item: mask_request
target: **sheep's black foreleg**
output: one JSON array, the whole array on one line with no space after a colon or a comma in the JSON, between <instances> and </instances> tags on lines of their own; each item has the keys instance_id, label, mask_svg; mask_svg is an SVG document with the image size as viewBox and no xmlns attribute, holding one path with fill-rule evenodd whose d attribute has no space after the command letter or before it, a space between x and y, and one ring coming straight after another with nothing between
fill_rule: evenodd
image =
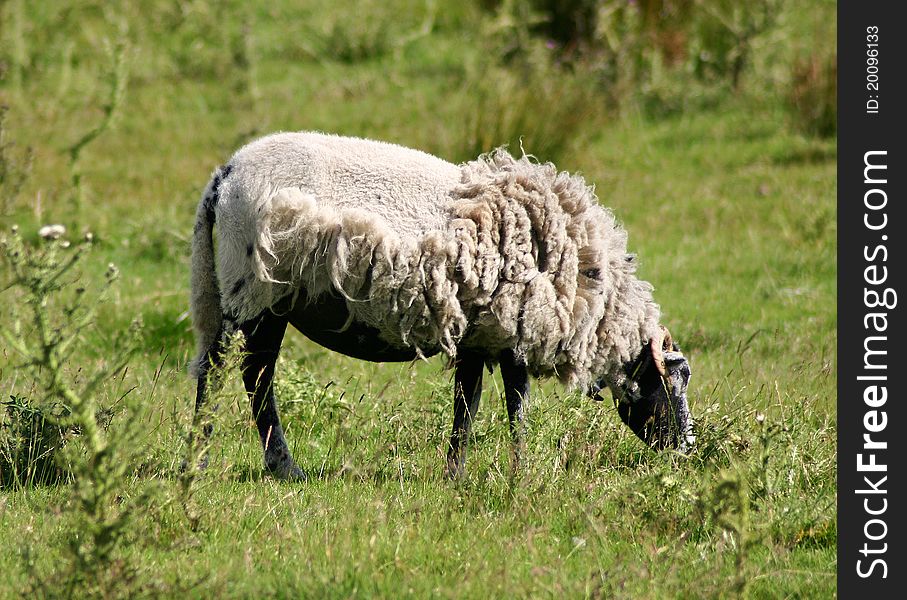
<instances>
[{"instance_id":1,"label":"sheep's black foreleg","mask_svg":"<svg viewBox=\"0 0 907 600\"><path fill-rule=\"evenodd\" d=\"M525 446L524 404L528 402L530 387L529 375L524 360L517 358L512 350L505 350L500 357L500 366L512 440L512 463L514 472L518 469L520 465Z\"/></svg>"},{"instance_id":2,"label":"sheep's black foreleg","mask_svg":"<svg viewBox=\"0 0 907 600\"><path fill-rule=\"evenodd\" d=\"M473 419L478 410L481 395L482 371L484 364L484 359L479 355L466 351L460 351L455 364L454 389L454 416L453 429L448 452L446 473L449 478L456 478L463 474L465 465L466 449Z\"/></svg>"},{"instance_id":3,"label":"sheep's black foreleg","mask_svg":"<svg viewBox=\"0 0 907 600\"><path fill-rule=\"evenodd\" d=\"M276 477L283 479L305 479L305 473L297 466L290 453L279 418L273 386L273 380L276 362L288 322L286 317L278 316L268 310L257 317L244 323L240 327L245 337L245 351L242 368L244 385L250 400L253 414L264 450L264 463L267 470Z\"/></svg>"}]
</instances>

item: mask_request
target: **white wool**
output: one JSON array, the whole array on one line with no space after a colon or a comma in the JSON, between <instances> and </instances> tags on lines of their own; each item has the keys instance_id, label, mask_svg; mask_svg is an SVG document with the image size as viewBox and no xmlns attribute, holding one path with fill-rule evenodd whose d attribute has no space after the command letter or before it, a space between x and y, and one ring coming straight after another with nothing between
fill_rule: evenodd
<instances>
[{"instance_id":1,"label":"white wool","mask_svg":"<svg viewBox=\"0 0 907 600\"><path fill-rule=\"evenodd\" d=\"M657 331L658 309L651 298L651 286L635 278L635 264L626 253L626 234L581 178L500 150L459 167L421 152L381 142L312 133L270 135L243 148L229 161L230 173L221 183L216 208L220 309L241 321L255 316L289 294L301 302L333 289L344 297L352 319L375 328L386 343L423 352L441 350L453 357L459 347L480 350L492 361L504 348L514 348L537 376L555 375L570 386L584 386L601 376L619 377L620 370ZM193 292L194 319L211 312L198 302L212 302L210 292ZM204 274L194 273L193 288L205 286ZM199 334L201 353L211 337Z\"/></svg>"}]
</instances>

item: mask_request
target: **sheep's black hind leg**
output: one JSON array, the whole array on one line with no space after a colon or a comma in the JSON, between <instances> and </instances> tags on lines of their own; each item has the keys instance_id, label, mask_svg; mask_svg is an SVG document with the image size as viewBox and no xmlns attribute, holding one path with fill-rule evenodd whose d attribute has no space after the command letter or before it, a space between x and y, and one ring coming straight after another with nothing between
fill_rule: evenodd
<instances>
[{"instance_id":1,"label":"sheep's black hind leg","mask_svg":"<svg viewBox=\"0 0 907 600\"><path fill-rule=\"evenodd\" d=\"M473 419L478 410L481 395L482 371L484 364L484 360L481 356L467 351L460 351L455 363L454 402L454 416L453 429L448 452L446 474L450 478L456 478L463 474L465 465L466 449Z\"/></svg>"},{"instance_id":2,"label":"sheep's black hind leg","mask_svg":"<svg viewBox=\"0 0 907 600\"><path fill-rule=\"evenodd\" d=\"M205 469L208 464L208 447L213 430L211 419L212 413L216 410L216 406L206 410L209 391L208 384L218 385L217 377L212 377L209 382L209 372L213 369L218 370L222 365L226 329L223 323L215 337L214 342L200 360L198 367L197 391L193 426L189 436L189 451L192 456L183 461L181 469L186 470L189 460L197 464L198 468ZM201 444L195 437L201 432ZM223 375L217 372L218 377Z\"/></svg>"},{"instance_id":3,"label":"sheep's black hind leg","mask_svg":"<svg viewBox=\"0 0 907 600\"><path fill-rule=\"evenodd\" d=\"M512 464L514 472L519 468L525 449L524 403L528 402L530 387L529 375L524 361L517 358L512 350L505 350L500 357L500 366L512 440Z\"/></svg>"},{"instance_id":4,"label":"sheep's black hind leg","mask_svg":"<svg viewBox=\"0 0 907 600\"><path fill-rule=\"evenodd\" d=\"M282 479L304 480L306 476L293 459L289 450L279 418L273 386L275 365L288 322L287 318L267 310L259 316L243 323L240 327L246 339L242 370L244 385L250 399L253 414L264 450L264 461L267 471L276 477Z\"/></svg>"}]
</instances>

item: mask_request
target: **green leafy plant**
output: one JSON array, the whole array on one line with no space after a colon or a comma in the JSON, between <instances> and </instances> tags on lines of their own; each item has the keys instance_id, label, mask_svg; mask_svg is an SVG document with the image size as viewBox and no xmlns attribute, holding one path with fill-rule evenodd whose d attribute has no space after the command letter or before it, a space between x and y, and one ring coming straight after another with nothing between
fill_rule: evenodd
<instances>
[{"instance_id":1,"label":"green leafy plant","mask_svg":"<svg viewBox=\"0 0 907 600\"><path fill-rule=\"evenodd\" d=\"M115 43L108 48L110 63L106 76L109 84L107 101L102 105L102 118L95 126L86 132L66 150L68 156L73 198L73 204L76 214L80 214L84 202L85 192L82 180L82 172L81 157L84 150L114 125L123 105L129 76L129 64L127 58L129 49L128 40L128 30L124 27Z\"/></svg>"},{"instance_id":2,"label":"green leafy plant","mask_svg":"<svg viewBox=\"0 0 907 600\"><path fill-rule=\"evenodd\" d=\"M715 523L725 533L725 543L732 548L735 558L735 573L733 588L738 597L746 597L748 588L748 572L750 551L758 542L754 535L750 512L750 497L746 478L737 472L729 470L722 473L707 500L707 509Z\"/></svg>"},{"instance_id":3,"label":"green leafy plant","mask_svg":"<svg viewBox=\"0 0 907 600\"><path fill-rule=\"evenodd\" d=\"M66 567L49 576L33 576L35 591L46 586L65 589L68 596L91 594L116 587L136 574L120 555L134 511L116 500L125 490L130 467L129 450L136 447L136 428L110 431L111 408L102 406L99 397L104 384L125 368L137 347L139 325L137 321L111 348L111 359L84 373L72 373L70 362L96 319L97 313L118 278L118 269L110 263L99 292L89 295L78 268L91 246L90 234L74 248L66 239L63 226L46 226L38 233L42 239L36 246L25 242L16 227L0 244L11 275L6 291L11 324L0 323L0 335L19 361L17 366L32 383L37 397L30 401L14 403L13 416L20 421L13 429L26 430L24 455L34 460L24 471L36 472L52 457L72 475L73 485L66 511L73 522L73 533L69 539ZM35 445L44 450L36 455L27 448Z\"/></svg>"},{"instance_id":4,"label":"green leafy plant","mask_svg":"<svg viewBox=\"0 0 907 600\"><path fill-rule=\"evenodd\" d=\"M8 399L2 401L3 411L0 415L0 487L7 489L16 489L57 482L66 479L69 470L58 460L60 451L72 433L70 428L61 424L67 413L66 407L58 402L44 407L23 394L11 394Z\"/></svg>"}]
</instances>

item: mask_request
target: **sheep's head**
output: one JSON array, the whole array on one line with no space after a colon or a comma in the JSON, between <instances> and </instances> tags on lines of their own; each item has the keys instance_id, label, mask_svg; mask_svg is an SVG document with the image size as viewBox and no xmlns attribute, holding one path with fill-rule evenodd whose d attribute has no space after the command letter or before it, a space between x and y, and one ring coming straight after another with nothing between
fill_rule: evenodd
<instances>
[{"instance_id":1,"label":"sheep's head","mask_svg":"<svg viewBox=\"0 0 907 600\"><path fill-rule=\"evenodd\" d=\"M625 375L619 382L603 379L590 390L590 396L601 399L596 393L606 385L610 388L621 419L629 426L638 437L651 447L658 450L669 448L685 453L690 451L694 442L691 419L686 392L691 373L689 364L665 327L661 327L661 334L646 344L636 358L622 367Z\"/></svg>"}]
</instances>

